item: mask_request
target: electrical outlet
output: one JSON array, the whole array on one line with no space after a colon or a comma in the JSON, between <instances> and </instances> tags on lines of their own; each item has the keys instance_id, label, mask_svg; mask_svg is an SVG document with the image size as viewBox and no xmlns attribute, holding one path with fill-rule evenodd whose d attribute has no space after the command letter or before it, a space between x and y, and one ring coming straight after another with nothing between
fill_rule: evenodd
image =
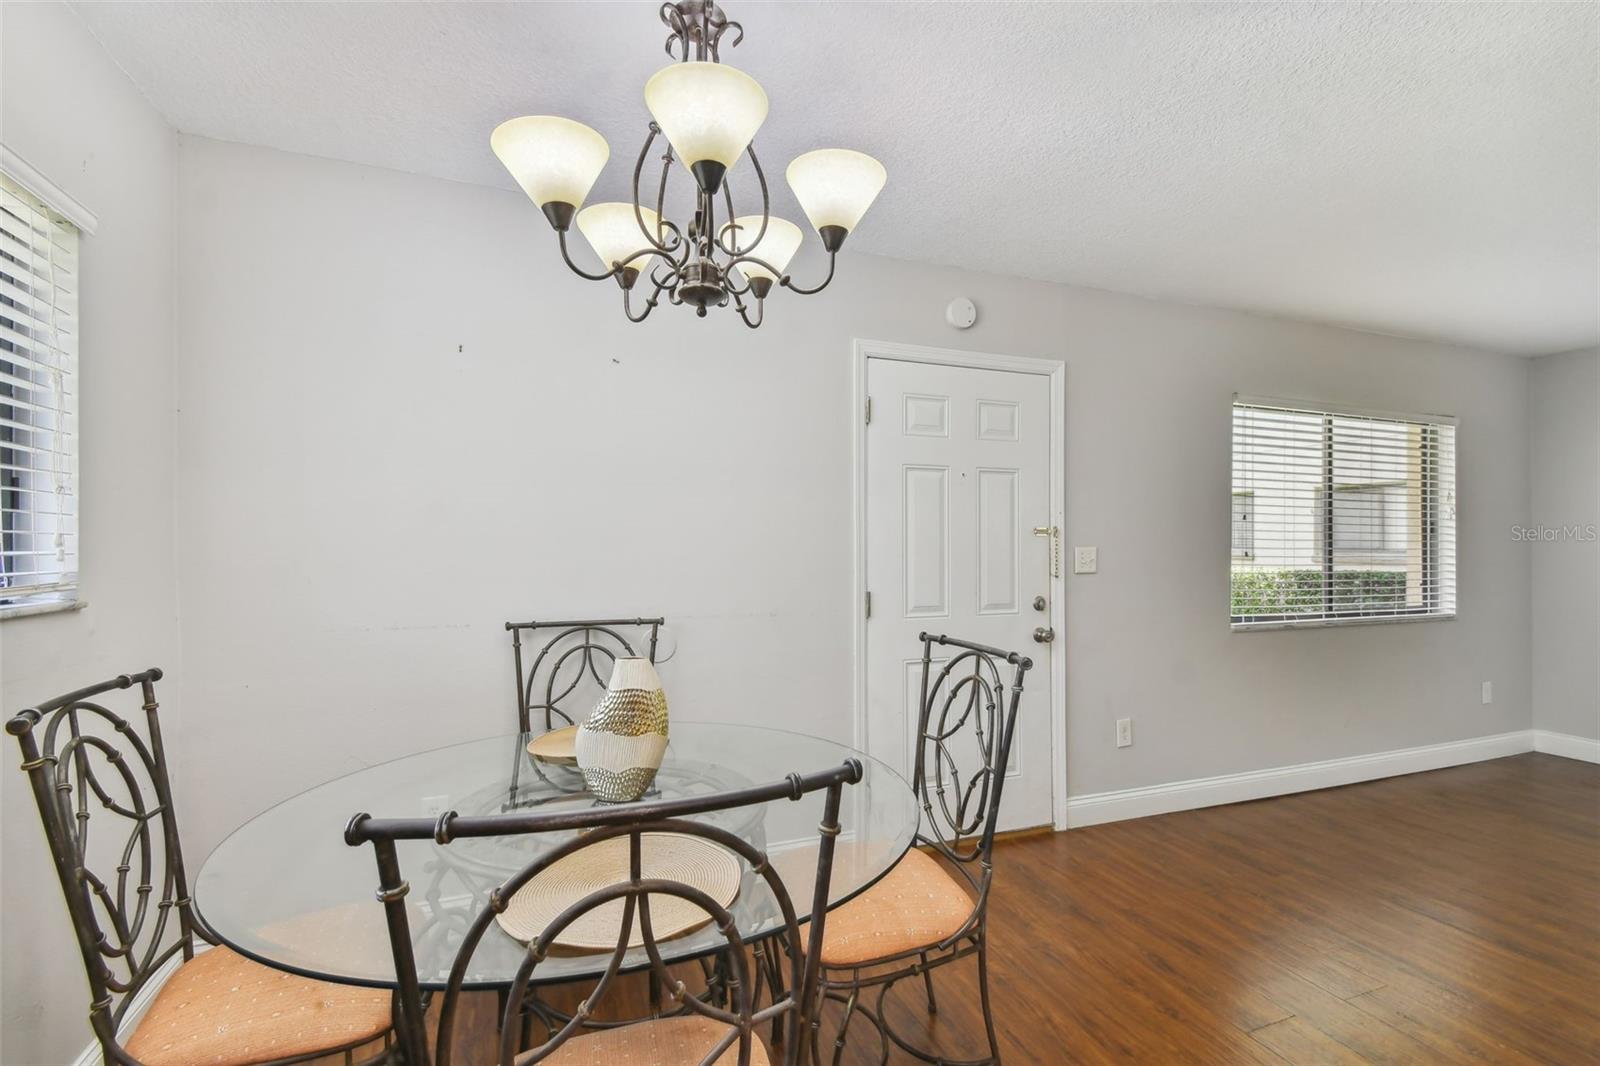
<instances>
[{"instance_id":1,"label":"electrical outlet","mask_svg":"<svg viewBox=\"0 0 1600 1066\"><path fill-rule=\"evenodd\" d=\"M1097 548L1092 546L1080 546L1074 548L1074 554L1073 561L1075 574L1092 574L1097 572Z\"/></svg>"},{"instance_id":2,"label":"electrical outlet","mask_svg":"<svg viewBox=\"0 0 1600 1066\"><path fill-rule=\"evenodd\" d=\"M1121 718L1116 721L1116 745L1120 748L1129 747L1133 744L1131 718Z\"/></svg>"},{"instance_id":3,"label":"electrical outlet","mask_svg":"<svg viewBox=\"0 0 1600 1066\"><path fill-rule=\"evenodd\" d=\"M1481 701L1483 705L1488 705L1492 703L1493 699L1492 681L1483 681L1481 688Z\"/></svg>"},{"instance_id":4,"label":"electrical outlet","mask_svg":"<svg viewBox=\"0 0 1600 1066\"><path fill-rule=\"evenodd\" d=\"M424 796L421 801L422 813L425 817L437 818L449 809L449 797L446 795Z\"/></svg>"}]
</instances>

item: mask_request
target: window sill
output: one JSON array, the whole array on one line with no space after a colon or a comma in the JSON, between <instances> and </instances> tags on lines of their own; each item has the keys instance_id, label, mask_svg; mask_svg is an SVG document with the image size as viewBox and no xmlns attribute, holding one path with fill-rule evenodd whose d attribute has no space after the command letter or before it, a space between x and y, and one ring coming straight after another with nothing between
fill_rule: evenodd
<instances>
[{"instance_id":1,"label":"window sill","mask_svg":"<svg viewBox=\"0 0 1600 1066\"><path fill-rule=\"evenodd\" d=\"M1454 621L1457 617L1456 613L1444 614L1427 614L1295 620L1253 623L1229 623L1232 632L1275 631L1290 629L1311 629L1352 626L1425 623Z\"/></svg>"},{"instance_id":2,"label":"window sill","mask_svg":"<svg viewBox=\"0 0 1600 1066\"><path fill-rule=\"evenodd\" d=\"M75 612L88 606L87 600L73 599L60 601L37 603L24 603L8 605L0 605L0 622L24 617L65 612Z\"/></svg>"}]
</instances>

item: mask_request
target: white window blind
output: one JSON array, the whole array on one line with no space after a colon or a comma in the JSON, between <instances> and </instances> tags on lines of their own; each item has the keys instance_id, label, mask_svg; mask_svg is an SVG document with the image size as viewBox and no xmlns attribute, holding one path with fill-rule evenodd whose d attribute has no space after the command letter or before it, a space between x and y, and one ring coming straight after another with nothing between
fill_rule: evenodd
<instances>
[{"instance_id":1,"label":"white window blind","mask_svg":"<svg viewBox=\"0 0 1600 1066\"><path fill-rule=\"evenodd\" d=\"M77 426L77 367L78 229L4 174L0 174L0 615L14 609L75 598L78 577Z\"/></svg>"},{"instance_id":2,"label":"white window blind","mask_svg":"<svg viewBox=\"0 0 1600 1066\"><path fill-rule=\"evenodd\" d=\"M1230 621L1237 628L1454 616L1456 603L1456 544L1455 423L1447 417L1378 415L1276 401L1235 398L1233 413ZM1241 551L1241 518L1248 513L1248 550Z\"/></svg>"}]
</instances>

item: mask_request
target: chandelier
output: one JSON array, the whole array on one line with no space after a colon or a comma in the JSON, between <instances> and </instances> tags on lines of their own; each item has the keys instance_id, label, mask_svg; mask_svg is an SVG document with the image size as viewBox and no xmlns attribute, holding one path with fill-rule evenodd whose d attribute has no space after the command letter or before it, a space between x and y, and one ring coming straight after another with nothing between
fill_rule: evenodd
<instances>
[{"instance_id":1,"label":"chandelier","mask_svg":"<svg viewBox=\"0 0 1600 1066\"><path fill-rule=\"evenodd\" d=\"M702 318L710 307L733 306L751 329L762 324L765 300L775 285L806 296L822 291L833 279L836 254L885 184L886 170L875 158L848 149L828 148L803 153L789 164L785 177L828 254L827 273L815 287L802 287L785 271L805 236L797 225L771 214L768 185L752 141L768 112L767 95L752 77L720 60L722 37L732 30L731 48L743 39L743 27L729 20L714 0L682 0L661 5L660 18L669 30L665 51L676 61L648 79L643 96L653 119L632 173L632 202L583 203L611 154L606 140L589 126L558 116L523 116L500 124L490 136L491 148L556 231L562 258L575 274L592 281L615 280L622 290L624 311L631 322L643 321L661 300L693 307ZM695 181L693 215L684 226L665 217L665 199L674 160L680 161ZM760 193L760 214L736 215L728 173L743 154L749 158ZM607 269L594 273L574 263L567 244L573 221ZM666 141L652 208L641 196L641 180L658 136ZM635 293L650 290L636 310Z\"/></svg>"}]
</instances>

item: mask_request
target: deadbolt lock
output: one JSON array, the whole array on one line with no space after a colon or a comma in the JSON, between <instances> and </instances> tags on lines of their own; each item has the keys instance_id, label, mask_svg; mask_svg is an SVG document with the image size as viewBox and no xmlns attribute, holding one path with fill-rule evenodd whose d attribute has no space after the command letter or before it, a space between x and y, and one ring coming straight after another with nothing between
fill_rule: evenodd
<instances>
[{"instance_id":1,"label":"deadbolt lock","mask_svg":"<svg viewBox=\"0 0 1600 1066\"><path fill-rule=\"evenodd\" d=\"M1050 577L1055 578L1060 578L1060 531L1057 525L1033 527L1032 535L1049 538L1050 570Z\"/></svg>"},{"instance_id":2,"label":"deadbolt lock","mask_svg":"<svg viewBox=\"0 0 1600 1066\"><path fill-rule=\"evenodd\" d=\"M1048 607L1047 599L1042 595L1038 595L1033 598L1032 605L1034 610L1041 612L1046 611Z\"/></svg>"}]
</instances>

